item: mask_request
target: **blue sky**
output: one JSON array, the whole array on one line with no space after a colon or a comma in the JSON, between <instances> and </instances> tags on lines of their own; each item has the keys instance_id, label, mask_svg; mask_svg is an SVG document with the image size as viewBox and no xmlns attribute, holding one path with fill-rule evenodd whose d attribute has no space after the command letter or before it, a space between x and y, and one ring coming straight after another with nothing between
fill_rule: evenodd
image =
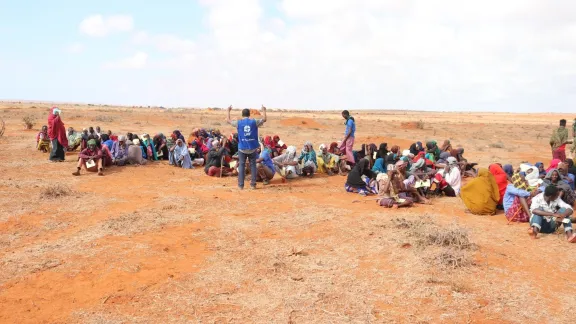
<instances>
[{"instance_id":1,"label":"blue sky","mask_svg":"<svg viewBox=\"0 0 576 324\"><path fill-rule=\"evenodd\" d=\"M576 44L568 40L576 39L576 4L561 0L521 0L471 2L451 0L426 1L422 0L215 0L148 2L130 0L89 2L63 1L0 0L0 99L41 100L139 105L188 106L200 107L219 106L257 107L263 103L270 107L304 109L386 109L506 111L517 112L573 111L576 93Z\"/></svg>"}]
</instances>

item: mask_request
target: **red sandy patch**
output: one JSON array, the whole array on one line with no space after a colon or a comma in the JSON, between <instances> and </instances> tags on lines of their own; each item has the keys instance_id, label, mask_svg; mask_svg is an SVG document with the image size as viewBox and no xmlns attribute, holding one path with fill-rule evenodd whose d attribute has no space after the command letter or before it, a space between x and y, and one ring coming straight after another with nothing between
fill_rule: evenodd
<instances>
[{"instance_id":1,"label":"red sandy patch","mask_svg":"<svg viewBox=\"0 0 576 324\"><path fill-rule=\"evenodd\" d=\"M281 120L280 123L282 126L293 127L317 128L324 128L325 126L317 122L313 119L308 118L292 117L294 118L289 118Z\"/></svg>"}]
</instances>

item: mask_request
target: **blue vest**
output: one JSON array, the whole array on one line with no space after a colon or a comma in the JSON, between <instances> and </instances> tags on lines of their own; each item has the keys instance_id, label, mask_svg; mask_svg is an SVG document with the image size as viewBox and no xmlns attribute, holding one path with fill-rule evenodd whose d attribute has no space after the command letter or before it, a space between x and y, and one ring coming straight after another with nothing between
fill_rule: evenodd
<instances>
[{"instance_id":1,"label":"blue vest","mask_svg":"<svg viewBox=\"0 0 576 324\"><path fill-rule=\"evenodd\" d=\"M237 128L239 141L238 148L240 150L250 150L257 149L260 145L258 139L258 129L256 121L253 119L247 118L249 119L244 118L238 121L238 126Z\"/></svg>"}]
</instances>

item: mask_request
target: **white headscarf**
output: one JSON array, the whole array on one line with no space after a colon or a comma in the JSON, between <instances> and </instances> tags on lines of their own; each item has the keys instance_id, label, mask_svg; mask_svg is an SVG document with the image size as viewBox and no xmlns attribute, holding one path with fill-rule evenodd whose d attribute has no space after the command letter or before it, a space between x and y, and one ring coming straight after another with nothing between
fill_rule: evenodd
<instances>
[{"instance_id":1,"label":"white headscarf","mask_svg":"<svg viewBox=\"0 0 576 324\"><path fill-rule=\"evenodd\" d=\"M325 144L320 144L319 149L319 151L324 151L322 150L327 147L326 146Z\"/></svg>"},{"instance_id":2,"label":"white headscarf","mask_svg":"<svg viewBox=\"0 0 576 324\"><path fill-rule=\"evenodd\" d=\"M539 171L537 167L533 166L532 166L527 169L528 170L532 170L532 172L528 173L526 173L525 180L527 180L530 187L536 187L543 183L543 180L539 178Z\"/></svg>"}]
</instances>

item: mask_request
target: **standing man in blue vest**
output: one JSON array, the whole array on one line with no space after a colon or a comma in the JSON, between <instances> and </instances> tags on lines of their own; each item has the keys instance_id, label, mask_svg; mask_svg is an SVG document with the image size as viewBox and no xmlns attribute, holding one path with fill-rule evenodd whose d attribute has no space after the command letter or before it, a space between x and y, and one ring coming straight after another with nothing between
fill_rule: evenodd
<instances>
[{"instance_id":1,"label":"standing man in blue vest","mask_svg":"<svg viewBox=\"0 0 576 324\"><path fill-rule=\"evenodd\" d=\"M239 163L238 186L240 190L244 189L246 159L248 158L250 162L251 182L251 188L256 190L257 168L257 163L256 161L259 157L257 150L260 147L258 131L258 127L264 124L267 120L266 109L262 104L263 119L254 119L250 118L250 109L242 109L242 119L238 120L231 120L230 113L232 109L232 105L228 107L227 123L237 128L238 136L238 153Z\"/></svg>"}]
</instances>

